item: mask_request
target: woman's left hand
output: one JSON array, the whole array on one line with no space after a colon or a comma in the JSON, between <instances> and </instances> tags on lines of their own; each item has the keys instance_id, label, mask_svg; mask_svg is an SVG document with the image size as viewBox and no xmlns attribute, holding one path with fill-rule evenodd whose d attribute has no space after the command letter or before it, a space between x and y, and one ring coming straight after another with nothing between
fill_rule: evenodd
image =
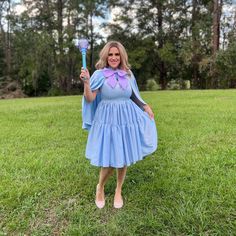
<instances>
[{"instance_id":1,"label":"woman's left hand","mask_svg":"<svg viewBox=\"0 0 236 236\"><path fill-rule=\"evenodd\" d=\"M154 114L152 110L148 104L147 104L143 106L145 112L147 112L150 118L150 119L154 119Z\"/></svg>"}]
</instances>

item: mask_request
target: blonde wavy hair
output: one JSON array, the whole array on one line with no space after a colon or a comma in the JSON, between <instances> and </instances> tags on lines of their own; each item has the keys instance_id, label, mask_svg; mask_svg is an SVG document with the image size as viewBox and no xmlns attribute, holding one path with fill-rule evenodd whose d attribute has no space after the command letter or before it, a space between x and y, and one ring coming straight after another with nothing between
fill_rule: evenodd
<instances>
[{"instance_id":1,"label":"blonde wavy hair","mask_svg":"<svg viewBox=\"0 0 236 236\"><path fill-rule=\"evenodd\" d=\"M131 67L129 63L128 62L128 56L126 51L124 47L120 42L116 41L109 41L103 48L100 52L99 56L100 58L96 64L95 67L98 69L102 69L108 66L108 62L107 61L110 48L115 47L119 50L120 54L120 61L119 69L125 70L129 75L130 71L130 67Z\"/></svg>"}]
</instances>

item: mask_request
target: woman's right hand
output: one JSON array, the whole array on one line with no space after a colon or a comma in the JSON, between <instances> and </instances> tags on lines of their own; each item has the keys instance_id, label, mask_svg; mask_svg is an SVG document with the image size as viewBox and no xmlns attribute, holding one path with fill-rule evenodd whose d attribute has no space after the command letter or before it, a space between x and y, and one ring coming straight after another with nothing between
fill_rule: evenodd
<instances>
[{"instance_id":1,"label":"woman's right hand","mask_svg":"<svg viewBox=\"0 0 236 236\"><path fill-rule=\"evenodd\" d=\"M88 69L86 69L82 68L81 71L80 78L83 82L84 84L88 84L89 86L90 82L90 75Z\"/></svg>"}]
</instances>

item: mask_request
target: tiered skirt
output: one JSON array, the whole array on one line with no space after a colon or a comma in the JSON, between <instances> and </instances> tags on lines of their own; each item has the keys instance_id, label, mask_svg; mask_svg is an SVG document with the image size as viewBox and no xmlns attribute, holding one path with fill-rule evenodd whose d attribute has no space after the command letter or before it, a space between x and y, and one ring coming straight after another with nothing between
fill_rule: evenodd
<instances>
[{"instance_id":1,"label":"tiered skirt","mask_svg":"<svg viewBox=\"0 0 236 236\"><path fill-rule=\"evenodd\" d=\"M90 128L86 149L86 156L94 166L107 167L121 168L125 166L129 166L144 158L146 156L154 152L157 148L157 131L154 119L151 119L146 112L142 111L131 99L116 99L112 100L102 100L98 105L91 129Z\"/></svg>"}]
</instances>

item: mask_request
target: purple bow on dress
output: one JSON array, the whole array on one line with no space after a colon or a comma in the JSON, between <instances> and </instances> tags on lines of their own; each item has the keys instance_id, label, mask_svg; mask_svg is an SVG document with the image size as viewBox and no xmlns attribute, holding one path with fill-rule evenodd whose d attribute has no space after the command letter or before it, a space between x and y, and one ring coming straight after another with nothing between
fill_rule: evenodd
<instances>
[{"instance_id":1,"label":"purple bow on dress","mask_svg":"<svg viewBox=\"0 0 236 236\"><path fill-rule=\"evenodd\" d=\"M127 77L126 79L127 72L126 72L123 70L118 69L114 70L110 68L104 68L103 71L104 76L107 78L107 82L112 88L116 88L115 87L118 82L120 86L124 91L127 88L128 84Z\"/></svg>"}]
</instances>

